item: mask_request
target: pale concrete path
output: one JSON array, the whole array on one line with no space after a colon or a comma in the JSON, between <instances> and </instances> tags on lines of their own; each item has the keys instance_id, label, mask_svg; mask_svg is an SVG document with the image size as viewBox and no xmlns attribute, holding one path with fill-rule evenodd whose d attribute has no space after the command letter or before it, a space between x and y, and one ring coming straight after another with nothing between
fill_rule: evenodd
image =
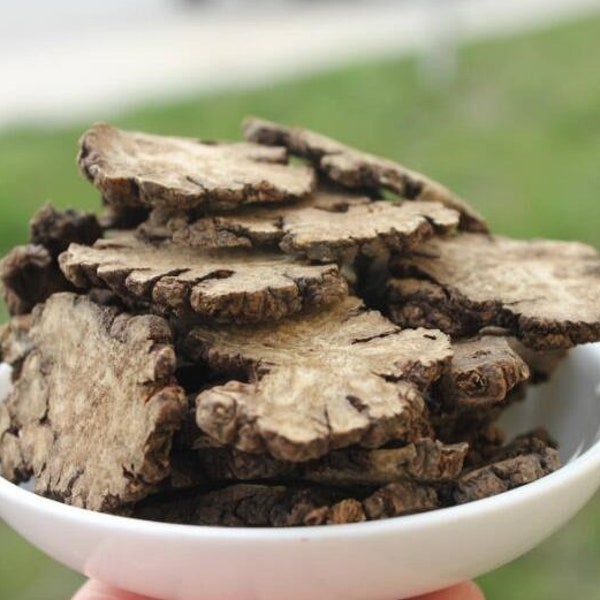
<instances>
[{"instance_id":1,"label":"pale concrete path","mask_svg":"<svg viewBox=\"0 0 600 600\"><path fill-rule=\"evenodd\" d=\"M84 11L80 10L81 25L62 31L56 27L65 22L60 15L48 26L38 22L38 30L24 37L5 37L0 44L0 127L21 121L40 122L106 118L112 113L142 103L220 89L260 85L281 78L326 68L354 60L426 50L434 56L439 39L470 40L537 28L562 19L600 11L600 0L406 0L398 2L372 0L347 4L315 2L298 5L246 3L253 7L230 11L200 8L186 12L181 10L129 13L128 20L114 18L107 9L97 16L96 27L91 27Z\"/></svg>"}]
</instances>

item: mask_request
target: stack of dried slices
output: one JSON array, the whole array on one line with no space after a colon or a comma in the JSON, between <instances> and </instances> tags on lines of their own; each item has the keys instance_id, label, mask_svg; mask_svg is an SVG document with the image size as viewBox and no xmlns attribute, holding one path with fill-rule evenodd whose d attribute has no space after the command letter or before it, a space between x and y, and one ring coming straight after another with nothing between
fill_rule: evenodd
<instances>
[{"instance_id":1,"label":"stack of dried slices","mask_svg":"<svg viewBox=\"0 0 600 600\"><path fill-rule=\"evenodd\" d=\"M83 135L78 160L82 173L101 191L105 210L101 217L45 207L32 219L30 245L15 248L2 262L1 274L12 319L1 331L1 358L12 365L14 388L0 410L0 459L4 477L18 483L33 477L37 493L81 507L156 520L230 526L289 526L355 522L396 516L468 502L524 485L559 468L558 453L549 435L541 429L508 441L494 423L507 406L524 398L526 385L547 378L570 346L600 339L600 259L593 249L578 243L512 240L490 235L483 218L445 187L394 162L368 155L315 133L250 118L244 126L245 143L215 143L121 131L99 124Z\"/></svg>"}]
</instances>

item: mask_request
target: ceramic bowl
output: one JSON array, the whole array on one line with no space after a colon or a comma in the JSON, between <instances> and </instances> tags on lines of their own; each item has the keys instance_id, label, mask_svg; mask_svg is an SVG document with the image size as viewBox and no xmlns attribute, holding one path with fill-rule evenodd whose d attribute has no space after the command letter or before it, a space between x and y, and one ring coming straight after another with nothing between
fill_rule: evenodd
<instances>
[{"instance_id":1,"label":"ceramic bowl","mask_svg":"<svg viewBox=\"0 0 600 600\"><path fill-rule=\"evenodd\" d=\"M39 497L0 478L0 515L20 534L51 557L84 574L137 593L173 600L394 600L441 588L482 574L512 560L531 549L565 523L587 502L600 485L600 345L589 345L575 349L549 383L533 388L527 400L511 409L504 422L513 435L540 425L546 426L560 444L563 467L545 478L507 493L460 506L376 522L311 528L263 529L239 529L174 525L141 521L82 510Z\"/></svg>"}]
</instances>

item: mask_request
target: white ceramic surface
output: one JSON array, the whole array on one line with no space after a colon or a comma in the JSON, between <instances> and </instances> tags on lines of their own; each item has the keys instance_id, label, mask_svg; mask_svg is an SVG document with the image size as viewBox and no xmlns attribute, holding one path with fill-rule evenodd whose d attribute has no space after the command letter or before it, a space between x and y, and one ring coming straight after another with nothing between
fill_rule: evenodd
<instances>
[{"instance_id":1,"label":"white ceramic surface","mask_svg":"<svg viewBox=\"0 0 600 600\"><path fill-rule=\"evenodd\" d=\"M395 600L446 586L479 575L512 560L536 545L572 517L600 486L600 344L577 348L550 383L536 388L526 403L516 406L506 423L514 434L544 424L559 441L566 466L539 481L498 496L452 508L377 522L326 527L273 530L261 529L250 530L183 526L138 521L78 509L39 497L0 479L0 515L29 541L59 561L85 574L139 593L174 600Z\"/></svg>"}]
</instances>

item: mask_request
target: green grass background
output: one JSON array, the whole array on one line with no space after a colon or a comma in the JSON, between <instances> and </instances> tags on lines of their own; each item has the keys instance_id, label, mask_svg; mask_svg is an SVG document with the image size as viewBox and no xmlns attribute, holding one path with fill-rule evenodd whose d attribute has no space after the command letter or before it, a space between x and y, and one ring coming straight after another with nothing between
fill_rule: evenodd
<instances>
[{"instance_id":1,"label":"green grass background","mask_svg":"<svg viewBox=\"0 0 600 600\"><path fill-rule=\"evenodd\" d=\"M539 33L478 44L461 50L457 78L446 90L434 92L420 84L415 60L405 59L358 65L254 91L222 94L158 106L150 105L112 120L115 124L154 132L216 138L238 138L241 117L250 113L315 128L365 149L399 160L438 179L471 201L488 219L496 232L514 236L578 239L600 247L600 18L564 25ZM100 202L95 191L79 177L74 162L77 139L84 125L60 129L17 129L0 134L0 254L26 239L27 219L46 199L58 206L97 208ZM565 598L600 599L600 499L596 500L564 529L529 555L480 579L490 600L561 600ZM49 561L0 524L0 600L60 600L69 598L81 579Z\"/></svg>"}]
</instances>

